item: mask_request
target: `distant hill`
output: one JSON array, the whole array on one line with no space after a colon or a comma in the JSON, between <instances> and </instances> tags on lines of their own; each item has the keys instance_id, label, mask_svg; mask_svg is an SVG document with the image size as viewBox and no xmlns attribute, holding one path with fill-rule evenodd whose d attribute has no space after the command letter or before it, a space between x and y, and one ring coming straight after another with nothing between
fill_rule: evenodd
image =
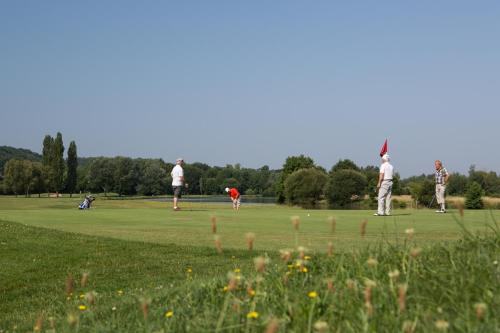
<instances>
[{"instance_id":1,"label":"distant hill","mask_svg":"<svg viewBox=\"0 0 500 333\"><path fill-rule=\"evenodd\" d=\"M9 160L14 158L18 159L22 159L34 161L41 161L43 157L39 154L27 149L10 147L11 146L0 146L0 172L2 174L5 163Z\"/></svg>"}]
</instances>

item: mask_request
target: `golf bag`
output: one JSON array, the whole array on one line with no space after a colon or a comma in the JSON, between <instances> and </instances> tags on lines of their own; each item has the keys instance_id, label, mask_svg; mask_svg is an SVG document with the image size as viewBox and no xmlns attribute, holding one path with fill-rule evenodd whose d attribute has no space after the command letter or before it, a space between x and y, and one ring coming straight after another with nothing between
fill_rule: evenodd
<instances>
[{"instance_id":1,"label":"golf bag","mask_svg":"<svg viewBox=\"0 0 500 333\"><path fill-rule=\"evenodd\" d=\"M95 198L91 196L86 196L84 200L78 207L81 210L86 209L90 209L91 207L92 202L96 199Z\"/></svg>"}]
</instances>

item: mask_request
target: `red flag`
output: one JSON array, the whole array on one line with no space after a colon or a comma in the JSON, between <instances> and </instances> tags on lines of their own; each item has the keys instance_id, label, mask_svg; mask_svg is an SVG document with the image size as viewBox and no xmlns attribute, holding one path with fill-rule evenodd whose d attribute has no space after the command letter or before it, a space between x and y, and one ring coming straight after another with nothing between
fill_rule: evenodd
<instances>
[{"instance_id":1,"label":"red flag","mask_svg":"<svg viewBox=\"0 0 500 333\"><path fill-rule=\"evenodd\" d=\"M386 139L381 149L380 153L380 157L381 157L387 153L388 151L388 144L387 139Z\"/></svg>"}]
</instances>

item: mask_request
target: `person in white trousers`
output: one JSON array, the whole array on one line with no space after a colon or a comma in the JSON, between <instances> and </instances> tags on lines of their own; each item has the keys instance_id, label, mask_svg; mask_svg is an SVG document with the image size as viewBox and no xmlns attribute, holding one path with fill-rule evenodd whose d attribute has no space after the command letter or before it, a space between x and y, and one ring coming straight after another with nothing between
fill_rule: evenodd
<instances>
[{"instance_id":1,"label":"person in white trousers","mask_svg":"<svg viewBox=\"0 0 500 333\"><path fill-rule=\"evenodd\" d=\"M378 194L378 211L373 215L378 216L387 216L391 214L391 201L393 181L393 173L394 167L389 163L390 159L389 154L384 154L382 157L382 164L380 168L379 178L377 186Z\"/></svg>"}]
</instances>

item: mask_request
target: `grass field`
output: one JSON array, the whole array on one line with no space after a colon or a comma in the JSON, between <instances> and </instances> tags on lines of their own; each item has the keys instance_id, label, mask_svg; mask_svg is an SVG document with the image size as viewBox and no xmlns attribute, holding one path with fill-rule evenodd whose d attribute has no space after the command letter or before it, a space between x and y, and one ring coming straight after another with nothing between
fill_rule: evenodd
<instances>
[{"instance_id":1,"label":"grass field","mask_svg":"<svg viewBox=\"0 0 500 333\"><path fill-rule=\"evenodd\" d=\"M449 324L449 331L470 332L499 332L500 302L500 237L494 220L500 220L499 211L465 211L464 217L450 214L439 215L427 210L396 210L393 217L373 217L371 211L311 211L271 205L247 205L239 212L233 212L229 204L184 204L181 212L172 212L170 204L143 200L97 200L93 210L79 211L75 208L80 199L64 199L0 197L0 265L0 332L55 331L106 332L182 332L259 332L276 325L277 331L388 332L422 332L437 331ZM224 250L219 255L214 246L214 236L211 229L211 216L217 216L217 231ZM248 231L256 234L254 250L248 252L245 235ZM254 270L254 258L259 256L265 265L261 272ZM290 258L282 263L278 249L290 249ZM295 231L290 220L291 215L300 217L299 231ZM329 242L333 243L336 252L331 257L325 253ZM69 276L73 276L74 288L65 292ZM366 236L360 236L360 224L366 219ZM80 279L83 273L89 273L89 282L82 285ZM461 222L473 233L465 233L456 221ZM336 219L334 232L328 219L331 215ZM406 234L405 229L414 229L414 235ZM296 244L307 247L302 254Z\"/></svg>"}]
</instances>

